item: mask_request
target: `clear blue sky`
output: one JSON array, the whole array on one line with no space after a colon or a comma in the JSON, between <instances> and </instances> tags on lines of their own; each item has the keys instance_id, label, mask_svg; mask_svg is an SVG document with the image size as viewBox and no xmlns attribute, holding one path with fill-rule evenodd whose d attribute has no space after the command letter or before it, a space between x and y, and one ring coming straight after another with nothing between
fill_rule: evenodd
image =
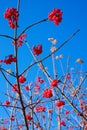
<instances>
[{"instance_id":1,"label":"clear blue sky","mask_svg":"<svg viewBox=\"0 0 87 130\"><path fill-rule=\"evenodd\" d=\"M26 32L27 34L27 40L29 43L31 47L36 44L41 43L42 43L43 47L43 55L42 53L41 57L48 55L50 51L49 52L50 47L50 43L48 40L49 37L53 37L53 38L57 39L58 42L57 45L58 46L63 42L72 34L78 29L80 29L80 32L66 45L57 53L58 55L62 53L63 54L65 58L64 63L64 65L66 65L66 61L68 56L70 56L71 62L70 60L71 66L72 68L75 64L76 59L80 57L81 58L84 60L84 64L83 66L85 71L87 71L87 25L87 0L30 0L32 1L26 0L21 0L20 11L19 23L19 27L18 34L28 25L45 18L47 18L49 12L54 8L60 8L63 12L63 19L59 26L55 26L53 22L48 21L32 28L28 31ZM17 6L17 0L1 0L0 3L0 34L12 35L13 36L14 35L13 30L8 27L8 23L6 19L4 19L3 15L6 9L6 8L15 7ZM11 42L13 41L0 37L0 59L4 59L4 57L14 52L12 43ZM30 56L28 54L27 49L25 45L22 45L24 46L18 50L22 53L19 54L20 64L21 64L20 71L22 71L23 67L26 67L26 63L28 66L28 62L29 63L27 59L29 58L29 62L31 60ZM45 62L48 68L50 67L50 64L48 59L48 62ZM0 82L1 86L5 85L6 84L2 83L2 79L0 78ZM11 68L7 66L6 69L7 69ZM1 91L3 92L3 88ZM0 97L1 99L1 95Z\"/></svg>"},{"instance_id":2,"label":"clear blue sky","mask_svg":"<svg viewBox=\"0 0 87 130\"><path fill-rule=\"evenodd\" d=\"M58 26L56 26L51 22L41 23L43 24L39 25L29 30L31 31L27 31L28 35L28 36L27 40L30 41L31 47L33 44L42 43L44 48L44 49L46 52L47 53L46 49L49 47L48 37L53 37L57 39L58 43L59 44L60 44L66 39L76 30L79 28L81 30L77 35L77 36L72 39L65 47L63 47L59 53L63 53L66 57L69 55L70 55L72 61L76 60L78 57L82 58L85 62L85 66L87 70L86 63L86 56L87 58L86 50L86 46L87 40L86 36L87 32L87 7L86 9L87 1L85 0L62 0L52 0L48 1L46 0L42 1L38 0L31 0L33 1L26 0L26 2L22 0L21 2L20 9L20 13L19 32L20 33L23 28L30 24L45 18L48 16L48 12L49 12L54 8L60 8L63 12L63 19L62 23ZM6 21L3 17L3 14L5 11L7 7L16 7L17 3L17 0L9 1L11 0L4 1L6 0L1 0L0 5L0 34L6 34L13 35L13 30L8 28L8 26L7 19ZM9 52L10 54L11 48L9 44L10 43L6 43L5 39L0 38L0 51L1 49L0 57L1 59L6 52L6 54L7 56ZM5 52L5 47L7 47L7 49Z\"/></svg>"}]
</instances>

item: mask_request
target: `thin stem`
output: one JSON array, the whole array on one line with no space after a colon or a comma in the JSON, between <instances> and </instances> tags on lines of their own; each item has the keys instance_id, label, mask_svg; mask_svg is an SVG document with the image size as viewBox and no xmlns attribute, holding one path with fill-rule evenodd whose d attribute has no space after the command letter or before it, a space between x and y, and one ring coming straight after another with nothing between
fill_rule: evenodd
<instances>
[{"instance_id":1,"label":"thin stem","mask_svg":"<svg viewBox=\"0 0 87 130\"><path fill-rule=\"evenodd\" d=\"M70 59L69 55L67 61L66 73L67 75L69 71L69 69Z\"/></svg>"},{"instance_id":2,"label":"thin stem","mask_svg":"<svg viewBox=\"0 0 87 130\"><path fill-rule=\"evenodd\" d=\"M33 108L40 103L53 102L57 100L59 100L59 98L57 98L53 99L44 101L39 100L41 101L35 102L33 103L25 106L25 108L29 107L30 106L35 106Z\"/></svg>"},{"instance_id":3,"label":"thin stem","mask_svg":"<svg viewBox=\"0 0 87 130\"><path fill-rule=\"evenodd\" d=\"M76 94L75 92L74 97L79 93L79 91L81 88L87 77L87 72L86 74L79 86L76 90Z\"/></svg>"},{"instance_id":4,"label":"thin stem","mask_svg":"<svg viewBox=\"0 0 87 130\"><path fill-rule=\"evenodd\" d=\"M9 106L1 104L0 105L0 106L4 106L10 108L16 108L22 110L20 107L17 107L13 105L7 105Z\"/></svg>"},{"instance_id":5,"label":"thin stem","mask_svg":"<svg viewBox=\"0 0 87 130\"><path fill-rule=\"evenodd\" d=\"M57 77L57 74L56 67L54 54L52 54L52 62L54 75L54 79L58 78Z\"/></svg>"},{"instance_id":6,"label":"thin stem","mask_svg":"<svg viewBox=\"0 0 87 130\"><path fill-rule=\"evenodd\" d=\"M15 107L16 108L15 106L17 105L17 101L16 99L13 103L13 106L11 112L11 117L13 115L14 109L16 111ZM9 130L12 130L12 120L10 120L10 123ZM16 116L15 115L15 117L16 117Z\"/></svg>"},{"instance_id":7,"label":"thin stem","mask_svg":"<svg viewBox=\"0 0 87 130\"><path fill-rule=\"evenodd\" d=\"M1 72L6 81L8 82L10 86L14 86L13 85L7 78L1 69L0 70Z\"/></svg>"},{"instance_id":8,"label":"thin stem","mask_svg":"<svg viewBox=\"0 0 87 130\"><path fill-rule=\"evenodd\" d=\"M20 5L20 0L18 0L18 2L17 9L19 13Z\"/></svg>"},{"instance_id":9,"label":"thin stem","mask_svg":"<svg viewBox=\"0 0 87 130\"><path fill-rule=\"evenodd\" d=\"M0 68L2 70L10 75L14 77L17 77L12 73L14 72L11 73L4 69L5 68Z\"/></svg>"},{"instance_id":10,"label":"thin stem","mask_svg":"<svg viewBox=\"0 0 87 130\"><path fill-rule=\"evenodd\" d=\"M17 28L15 28L14 32L15 46L15 51L16 61L15 65L16 73L16 77L18 88L19 95L20 101L22 107L22 111L23 113L24 119L26 130L29 130L28 126L28 122L27 122L25 110L23 101L22 97L21 90L19 82L19 76L18 72L19 74L18 69L18 53L17 40L16 41L17 35ZM19 14L20 1L21 0L18 0L18 5L17 7L18 9L17 8L18 12ZM17 23L16 24L17 26Z\"/></svg>"},{"instance_id":11,"label":"thin stem","mask_svg":"<svg viewBox=\"0 0 87 130\"><path fill-rule=\"evenodd\" d=\"M1 38L2 37L8 38L14 40L14 38L8 35L0 34Z\"/></svg>"},{"instance_id":12,"label":"thin stem","mask_svg":"<svg viewBox=\"0 0 87 130\"><path fill-rule=\"evenodd\" d=\"M48 121L49 119L48 126L48 130L50 130L51 125L52 121L52 120L53 111L52 112L52 113L48 112ZM53 102L51 102L52 105L51 110L53 110L53 107Z\"/></svg>"},{"instance_id":13,"label":"thin stem","mask_svg":"<svg viewBox=\"0 0 87 130\"><path fill-rule=\"evenodd\" d=\"M24 33L29 29L34 26L43 22L47 21L49 19L47 18L42 20L41 20L30 25L25 28L20 34L17 39Z\"/></svg>"},{"instance_id":14,"label":"thin stem","mask_svg":"<svg viewBox=\"0 0 87 130\"><path fill-rule=\"evenodd\" d=\"M34 111L32 106L31 110L32 118L33 118L32 125L32 130L34 130ZM31 93L30 102L32 105L32 98L33 94L32 96L32 90Z\"/></svg>"},{"instance_id":15,"label":"thin stem","mask_svg":"<svg viewBox=\"0 0 87 130\"><path fill-rule=\"evenodd\" d=\"M63 75L65 75L63 65L61 59L59 59L60 66L62 71Z\"/></svg>"},{"instance_id":16,"label":"thin stem","mask_svg":"<svg viewBox=\"0 0 87 130\"><path fill-rule=\"evenodd\" d=\"M61 123L60 125L61 121L60 112L60 108L58 108L58 130L61 130Z\"/></svg>"}]
</instances>

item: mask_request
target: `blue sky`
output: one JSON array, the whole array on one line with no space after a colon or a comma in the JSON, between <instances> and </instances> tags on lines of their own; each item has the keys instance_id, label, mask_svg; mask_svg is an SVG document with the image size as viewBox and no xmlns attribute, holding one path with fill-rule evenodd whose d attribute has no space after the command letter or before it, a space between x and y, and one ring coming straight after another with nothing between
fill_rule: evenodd
<instances>
[{"instance_id":1,"label":"blue sky","mask_svg":"<svg viewBox=\"0 0 87 130\"><path fill-rule=\"evenodd\" d=\"M26 0L26 2L22 0L21 2L20 9L19 28L18 34L19 33L28 25L35 22L48 17L48 12L49 12L54 8L60 8L63 12L63 18L62 22L59 26L55 26L54 23L49 21L45 23L43 23L34 27L28 31L27 32L28 36L27 39L30 43L31 44L30 46L34 45L32 44L42 43L45 51L45 53L47 49L50 45L47 39L50 37L56 38L58 42L58 46L60 44L70 36L73 32L79 28L81 30L77 35L77 36L72 39L65 47L63 47L59 53L63 53L67 58L68 54L71 58L71 61L77 60L75 59L79 57L82 58L85 62L85 66L87 70L86 63L86 55L87 57L86 50L86 44L87 40L86 35L87 31L86 26L87 28L86 22L87 24L87 10L86 6L87 2L86 0L63 0L50 0L50 2L45 0L44 1L36 0L38 1L34 0L32 1ZM7 7L16 7L17 5L17 1L14 0L12 1L9 0L7 1L4 0L0 2L0 7L4 7L0 9L0 34L5 34L14 35L13 30L11 29L9 29L7 21L3 18L3 14L5 11ZM1 49L0 58L4 57L3 56L3 52L5 53L7 52L8 54L11 50L10 44L5 42L8 39L4 39L0 38L1 45L0 48ZM4 47L5 49L7 46L10 48L5 51Z\"/></svg>"},{"instance_id":2,"label":"blue sky","mask_svg":"<svg viewBox=\"0 0 87 130\"><path fill-rule=\"evenodd\" d=\"M40 20L48 17L48 13L54 8L60 8L63 12L63 19L59 26L54 25L54 23L49 21L40 24L32 28L26 32L27 34L27 42L28 40L30 46L32 47L32 46L37 44L40 43L43 45L43 53L41 56L41 58L45 56L50 53L50 50L51 44L48 40L49 37L53 37L53 38L57 39L58 42L56 46L58 47L63 42L78 29L81 31L58 52L57 51L57 55L63 54L64 56L63 65L66 66L67 58L69 55L70 59L70 66L73 67L74 67L76 63L75 64L76 59L80 57L81 58L84 60L84 66L83 64L84 71L87 71L87 45L86 47L87 41L87 0L42 0L44 1L38 0L30 0L32 1L26 0L21 0L20 8L19 25L18 34L27 26L30 24L31 24ZM13 36L14 34L13 30L8 27L8 23L6 19L4 19L3 15L6 9L6 8L15 7L17 6L17 0L1 0L0 3L0 34L4 34ZM12 53L14 53L14 49L11 40L0 37L0 59L4 59L4 57ZM26 45L23 44L23 47L20 47L19 50L19 55L20 73L30 62L31 64L31 57L29 52L28 54L28 50L26 46ZM50 59L48 59L47 62L45 60L44 65L45 63L47 67L51 69L50 66ZM2 78L0 74L0 80L1 86L5 85L4 81L2 84ZM5 65L6 69L8 69L12 66L6 66ZM3 92L3 88L1 91ZM1 99L1 95L0 97Z\"/></svg>"}]
</instances>

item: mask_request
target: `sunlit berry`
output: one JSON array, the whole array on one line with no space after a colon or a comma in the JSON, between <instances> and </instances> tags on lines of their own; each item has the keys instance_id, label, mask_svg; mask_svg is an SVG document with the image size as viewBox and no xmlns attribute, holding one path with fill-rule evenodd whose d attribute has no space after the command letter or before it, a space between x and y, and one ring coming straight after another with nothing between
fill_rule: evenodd
<instances>
[{"instance_id":1,"label":"sunlit berry","mask_svg":"<svg viewBox=\"0 0 87 130\"><path fill-rule=\"evenodd\" d=\"M58 85L56 84L60 82L60 80L54 79L53 79L50 84L51 87L54 87Z\"/></svg>"},{"instance_id":2,"label":"sunlit berry","mask_svg":"<svg viewBox=\"0 0 87 130\"><path fill-rule=\"evenodd\" d=\"M7 8L5 13L4 14L4 19L5 17L8 21L10 28L14 28L13 29L18 27L17 23L18 19L18 14L19 16L17 9L12 7L13 8Z\"/></svg>"},{"instance_id":3,"label":"sunlit berry","mask_svg":"<svg viewBox=\"0 0 87 130\"><path fill-rule=\"evenodd\" d=\"M27 79L23 76L25 75L21 75L19 78L19 83L23 84L26 80Z\"/></svg>"},{"instance_id":4,"label":"sunlit berry","mask_svg":"<svg viewBox=\"0 0 87 130\"><path fill-rule=\"evenodd\" d=\"M48 89L45 89L43 93L43 97L46 98L51 98L53 95L52 90Z\"/></svg>"},{"instance_id":5,"label":"sunlit berry","mask_svg":"<svg viewBox=\"0 0 87 130\"><path fill-rule=\"evenodd\" d=\"M4 104L5 105L7 106L11 104L10 103L7 99Z\"/></svg>"},{"instance_id":6,"label":"sunlit berry","mask_svg":"<svg viewBox=\"0 0 87 130\"><path fill-rule=\"evenodd\" d=\"M52 10L53 11L48 14L48 19L55 22L53 23L56 25L58 25L62 20L62 16L63 12L59 9L57 8L55 8Z\"/></svg>"},{"instance_id":7,"label":"sunlit berry","mask_svg":"<svg viewBox=\"0 0 87 130\"><path fill-rule=\"evenodd\" d=\"M63 101L57 101L56 103L56 107L61 107L65 105L65 102Z\"/></svg>"}]
</instances>

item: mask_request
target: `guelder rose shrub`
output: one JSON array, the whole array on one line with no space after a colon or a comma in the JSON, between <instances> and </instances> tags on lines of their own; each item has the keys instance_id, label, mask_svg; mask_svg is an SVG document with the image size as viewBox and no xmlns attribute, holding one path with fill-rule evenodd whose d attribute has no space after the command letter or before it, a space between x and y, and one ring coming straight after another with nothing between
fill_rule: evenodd
<instances>
[{"instance_id":1,"label":"guelder rose shrub","mask_svg":"<svg viewBox=\"0 0 87 130\"><path fill-rule=\"evenodd\" d=\"M66 72L62 73L64 67L66 66L63 66L62 61L64 57L63 54L57 55L58 54L56 52L60 49L80 31L78 30L75 32L65 41L59 46L57 48L57 40L53 38L48 38L49 42L51 42L52 47L51 45L50 53L46 56L41 58L41 54L44 53L43 46L40 42L36 45L32 45L32 49L29 45L27 40L28 32L26 34L26 31L38 24L48 21L50 22L54 22L54 26L57 25L61 24L63 15L63 13L61 9L57 8L51 9L53 10L48 13L48 18L42 20L27 26L20 34L17 34L17 32L20 27L18 24L20 14L19 9L19 8L10 7L9 9L8 6L4 14L4 18L9 21L8 22L9 30L12 29L14 34L14 37L7 35L0 34L0 37L3 37L8 39L12 41L11 47L12 45L14 48L14 54L9 54L5 58L1 59L0 60L0 71L6 82L6 88L4 96L5 101L0 101L0 106L6 114L0 113L0 130L73 130L78 129L78 130L82 129L87 130L87 109L86 111L87 105L86 97L87 95L87 91L85 85L87 76L87 72L83 74L80 70L76 71L75 69L71 68L66 68L67 70ZM24 66L21 72L19 72L20 64L19 65L20 58L19 60L18 54L20 53L19 48L23 48L24 43L29 50L29 57L33 57L34 61L29 64L26 68ZM52 64L50 65L51 71L51 75L47 68L44 64L44 60L49 59L47 58L52 57ZM82 59L78 58L76 61L81 67L83 63L84 63ZM29 71L33 68L31 67L36 67L36 69L35 74L33 71L33 78L31 75L32 75L32 71ZM62 70L60 76L57 72L59 71L57 66L60 66ZM7 68L9 68L10 65L14 69L5 69ZM20 7L20 1L18 1L18 7ZM21 55L24 55L23 51ZM28 60L26 56L25 60ZM5 65L7 67L5 68L4 68ZM31 78L30 80L29 75ZM4 81L3 79L2 82Z\"/></svg>"}]
</instances>

